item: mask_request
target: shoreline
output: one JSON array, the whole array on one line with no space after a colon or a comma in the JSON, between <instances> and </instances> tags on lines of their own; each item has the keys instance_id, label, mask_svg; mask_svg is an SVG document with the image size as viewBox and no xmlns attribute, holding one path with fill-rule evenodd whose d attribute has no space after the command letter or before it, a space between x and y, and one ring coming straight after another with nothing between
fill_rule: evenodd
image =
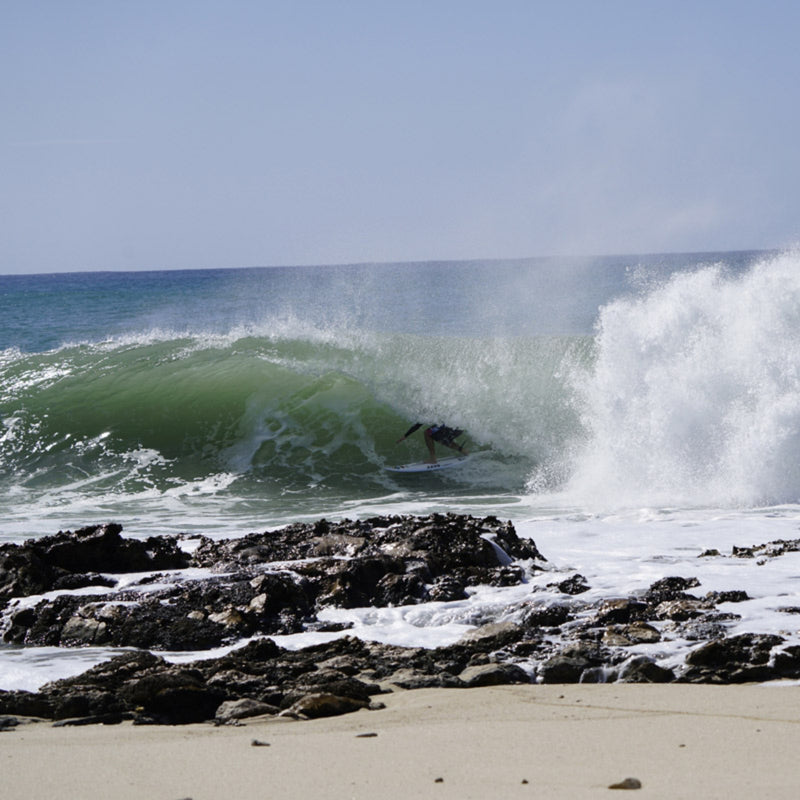
<instances>
[{"instance_id":1,"label":"shoreline","mask_svg":"<svg viewBox=\"0 0 800 800\"><path fill-rule=\"evenodd\" d=\"M292 721L281 718L252 718L237 726L216 726L207 723L172 726L97 725L57 728L46 722L24 724L0 734L4 795L10 798L75 800L152 798L206 800L227 796L246 800L266 797L305 798L323 793L326 798L411 798L561 797L588 798L606 794L610 785L631 777L642 782L636 797L707 798L797 797L800 781L794 762L800 739L800 698L795 685L554 684L398 691L380 697L386 708L306 721ZM255 739L270 746L252 746Z\"/></svg>"}]
</instances>

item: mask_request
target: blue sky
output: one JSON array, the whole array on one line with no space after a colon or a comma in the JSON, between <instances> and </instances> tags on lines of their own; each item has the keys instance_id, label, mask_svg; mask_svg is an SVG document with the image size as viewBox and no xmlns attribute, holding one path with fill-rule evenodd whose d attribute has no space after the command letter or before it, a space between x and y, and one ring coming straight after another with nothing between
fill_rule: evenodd
<instances>
[{"instance_id":1,"label":"blue sky","mask_svg":"<svg viewBox=\"0 0 800 800\"><path fill-rule=\"evenodd\" d=\"M486 0L219 0L0 0L0 273L103 269L147 269L752 249L790 246L800 241L800 49L800 3L781 0L595 0Z\"/></svg>"}]
</instances>

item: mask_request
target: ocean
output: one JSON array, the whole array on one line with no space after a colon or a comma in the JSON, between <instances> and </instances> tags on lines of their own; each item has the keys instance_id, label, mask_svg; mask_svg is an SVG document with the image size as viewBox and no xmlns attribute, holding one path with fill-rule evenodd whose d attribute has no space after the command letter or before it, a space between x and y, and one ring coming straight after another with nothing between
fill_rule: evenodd
<instances>
[{"instance_id":1,"label":"ocean","mask_svg":"<svg viewBox=\"0 0 800 800\"><path fill-rule=\"evenodd\" d=\"M129 537L186 533L226 538L300 521L448 511L508 519L548 557L549 570L520 587L478 589L466 601L328 612L328 618L355 623L352 633L381 641L428 646L450 643L481 621L511 619L520 597L562 574L582 573L591 587L589 598L627 596L670 574L698 578L704 591L744 589L752 599L738 604L731 632L777 632L800 644L800 617L785 611L799 601L800 553L769 559L699 559L704 551L799 537L800 495L800 251L786 251L176 271L110 272L0 276L0 542L17 542L95 523L120 522ZM28 688L77 672L108 657L110 650L0 647L0 689ZM410 475L390 474L384 467L426 457L421 430L399 445L396 441L414 421L463 428L470 459L457 469ZM691 642L666 639L639 649L666 663L681 661ZM331 633L276 637L284 646L302 646Z\"/></svg>"}]
</instances>

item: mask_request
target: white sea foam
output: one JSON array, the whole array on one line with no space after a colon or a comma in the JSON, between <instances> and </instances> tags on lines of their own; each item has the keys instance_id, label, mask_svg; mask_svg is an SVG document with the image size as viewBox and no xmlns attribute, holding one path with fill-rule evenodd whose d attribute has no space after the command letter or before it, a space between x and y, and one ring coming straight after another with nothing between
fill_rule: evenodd
<instances>
[{"instance_id":1,"label":"white sea foam","mask_svg":"<svg viewBox=\"0 0 800 800\"><path fill-rule=\"evenodd\" d=\"M589 374L579 374L576 386L588 440L578 452L569 491L575 502L595 507L652 505L661 506L753 505L797 500L800 495L800 306L800 253L788 253L759 263L742 275L730 276L720 265L674 275L667 283L637 298L616 300L601 311L597 331L597 358Z\"/></svg>"}]
</instances>

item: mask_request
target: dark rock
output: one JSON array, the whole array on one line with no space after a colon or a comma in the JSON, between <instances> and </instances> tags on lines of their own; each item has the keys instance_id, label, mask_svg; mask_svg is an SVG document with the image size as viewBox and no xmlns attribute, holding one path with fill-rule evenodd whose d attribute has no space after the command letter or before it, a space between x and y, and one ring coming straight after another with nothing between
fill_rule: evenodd
<instances>
[{"instance_id":1,"label":"dark rock","mask_svg":"<svg viewBox=\"0 0 800 800\"><path fill-rule=\"evenodd\" d=\"M539 628L547 628L559 626L566 622L571 618L572 614L570 607L560 603L546 606L537 605L533 606L523 614L522 623L525 627Z\"/></svg>"},{"instance_id":2,"label":"dark rock","mask_svg":"<svg viewBox=\"0 0 800 800\"><path fill-rule=\"evenodd\" d=\"M707 643L690 652L685 660L690 669L684 674L683 679L692 682L720 682L733 683L768 680L776 674L774 668L767 666L772 649L784 641L781 636L764 634L742 634L737 636L715 640Z\"/></svg>"},{"instance_id":3,"label":"dark rock","mask_svg":"<svg viewBox=\"0 0 800 800\"><path fill-rule=\"evenodd\" d=\"M497 650L519 640L524 633L524 629L512 622L485 624L465 634L459 641L459 645L475 645L479 647L481 652L485 653Z\"/></svg>"},{"instance_id":4,"label":"dark rock","mask_svg":"<svg viewBox=\"0 0 800 800\"><path fill-rule=\"evenodd\" d=\"M795 552L800 551L800 539L788 540L778 539L762 545L745 547L735 546L732 549L731 557L744 558L754 558L758 557L767 558L775 558L790 552Z\"/></svg>"},{"instance_id":5,"label":"dark rock","mask_svg":"<svg viewBox=\"0 0 800 800\"><path fill-rule=\"evenodd\" d=\"M601 667L612 662L609 652L595 644L591 643L576 642L562 648L560 652L552 656L542 663L539 668L539 675L543 683L575 683L583 680L583 674L591 668Z\"/></svg>"},{"instance_id":6,"label":"dark rock","mask_svg":"<svg viewBox=\"0 0 800 800\"><path fill-rule=\"evenodd\" d=\"M642 783L638 779L629 777L620 782L609 785L608 789L617 790L637 790L642 788Z\"/></svg>"},{"instance_id":7,"label":"dark rock","mask_svg":"<svg viewBox=\"0 0 800 800\"><path fill-rule=\"evenodd\" d=\"M668 683L675 680L675 675L672 670L660 666L653 660L645 656L635 656L625 663L619 671L618 681L628 683Z\"/></svg>"},{"instance_id":8,"label":"dark rock","mask_svg":"<svg viewBox=\"0 0 800 800\"><path fill-rule=\"evenodd\" d=\"M53 727L83 726L87 725L96 724L112 725L119 724L126 720L130 720L134 719L134 714L123 712L110 712L106 713L81 717L59 719L53 723Z\"/></svg>"},{"instance_id":9,"label":"dark rock","mask_svg":"<svg viewBox=\"0 0 800 800\"><path fill-rule=\"evenodd\" d=\"M233 721L256 716L269 715L274 715L280 712L280 708L249 698L245 697L240 699L227 701L223 702L217 709L215 715L215 721L222 723L228 723Z\"/></svg>"},{"instance_id":10,"label":"dark rock","mask_svg":"<svg viewBox=\"0 0 800 800\"><path fill-rule=\"evenodd\" d=\"M463 688L464 684L458 677L445 672L432 674L412 668L400 668L386 679L388 683L407 690L427 688Z\"/></svg>"},{"instance_id":11,"label":"dark rock","mask_svg":"<svg viewBox=\"0 0 800 800\"><path fill-rule=\"evenodd\" d=\"M10 691L0 690L0 714L7 715L11 714L24 717L35 717L51 719L53 715L53 707L51 701L45 696L38 692L17 691Z\"/></svg>"},{"instance_id":12,"label":"dark rock","mask_svg":"<svg viewBox=\"0 0 800 800\"><path fill-rule=\"evenodd\" d=\"M567 656L562 654L557 654L546 660L539 668L539 676L543 684L578 683L584 671L590 666L590 662L583 658Z\"/></svg>"},{"instance_id":13,"label":"dark rock","mask_svg":"<svg viewBox=\"0 0 800 800\"><path fill-rule=\"evenodd\" d=\"M687 598L683 599L676 599L666 600L660 603L653 611L655 618L661 620L685 621L700 616L713 605L709 602L692 598Z\"/></svg>"},{"instance_id":14,"label":"dark rock","mask_svg":"<svg viewBox=\"0 0 800 800\"><path fill-rule=\"evenodd\" d=\"M120 573L182 568L189 564L189 556L180 549L175 537L151 537L144 542L120 537L122 527L116 523L83 528L73 532L60 532L53 536L28 540L23 545L7 544L0 546L0 599L38 594L57 588L74 588L79 585L92 585L100 572Z\"/></svg>"},{"instance_id":15,"label":"dark rock","mask_svg":"<svg viewBox=\"0 0 800 800\"><path fill-rule=\"evenodd\" d=\"M533 542L518 539L510 523L449 514L424 517L385 517L362 521L289 526L285 529L218 542L203 539L190 563L227 573L200 581L169 577L167 588L149 588L145 594L132 585L119 592L94 596L62 595L12 615L3 640L15 644L56 646L111 645L162 650L208 649L246 636L284 634L330 627L316 620L317 609L332 605L345 608L413 604L431 599L448 600L463 599L466 587L481 584L503 586L521 583L526 576L521 566L510 563L511 556L533 561L542 559ZM79 585L92 578L92 570L155 570L188 565L189 557L177 548L177 539L153 537L145 542L122 540L120 526L110 525L64 533L4 549L0 584L10 593L40 591L57 583ZM265 572L264 566L274 559L305 559L289 570ZM31 564L40 569L34 582Z\"/></svg>"},{"instance_id":16,"label":"dark rock","mask_svg":"<svg viewBox=\"0 0 800 800\"><path fill-rule=\"evenodd\" d=\"M530 683L530 677L525 671L515 664L494 663L478 666L467 667L458 677L467 688L487 686L526 683Z\"/></svg>"},{"instance_id":17,"label":"dark rock","mask_svg":"<svg viewBox=\"0 0 800 800\"><path fill-rule=\"evenodd\" d=\"M310 719L351 713L367 707L368 703L348 697L343 697L325 693L312 693L298 700L288 709L282 713L286 715Z\"/></svg>"},{"instance_id":18,"label":"dark rock","mask_svg":"<svg viewBox=\"0 0 800 800\"><path fill-rule=\"evenodd\" d=\"M465 599L467 596L464 584L452 577L448 576L439 576L430 588L428 593L430 601L448 602Z\"/></svg>"},{"instance_id":19,"label":"dark rock","mask_svg":"<svg viewBox=\"0 0 800 800\"><path fill-rule=\"evenodd\" d=\"M742 602L750 600L750 598L746 591L740 590L729 590L727 591L715 591L707 593L705 599L709 602L716 604L727 602L734 603Z\"/></svg>"},{"instance_id":20,"label":"dark rock","mask_svg":"<svg viewBox=\"0 0 800 800\"><path fill-rule=\"evenodd\" d=\"M205 721L214 717L217 709L226 698L225 693L220 689L207 686L201 675L189 669L168 669L133 680L123 685L119 691L120 699L130 708L141 708L143 713L151 719L164 724L182 724Z\"/></svg>"},{"instance_id":21,"label":"dark rock","mask_svg":"<svg viewBox=\"0 0 800 800\"><path fill-rule=\"evenodd\" d=\"M604 626L615 623L627 623L644 619L648 609L647 603L630 598L609 600L601 603L595 615L595 624Z\"/></svg>"},{"instance_id":22,"label":"dark rock","mask_svg":"<svg viewBox=\"0 0 800 800\"><path fill-rule=\"evenodd\" d=\"M694 577L690 578L676 577L666 577L652 584L646 592L643 598L649 605L654 606L667 601L681 600L690 598L695 599L690 595L685 594L687 589L696 587L700 585L699 580Z\"/></svg>"},{"instance_id":23,"label":"dark rock","mask_svg":"<svg viewBox=\"0 0 800 800\"><path fill-rule=\"evenodd\" d=\"M790 645L775 655L774 660L774 668L779 677L786 678L796 679L800 678L800 645Z\"/></svg>"},{"instance_id":24,"label":"dark rock","mask_svg":"<svg viewBox=\"0 0 800 800\"><path fill-rule=\"evenodd\" d=\"M556 588L560 593L571 595L578 595L591 589L583 575L576 574L558 583L548 584L548 587Z\"/></svg>"}]
</instances>

